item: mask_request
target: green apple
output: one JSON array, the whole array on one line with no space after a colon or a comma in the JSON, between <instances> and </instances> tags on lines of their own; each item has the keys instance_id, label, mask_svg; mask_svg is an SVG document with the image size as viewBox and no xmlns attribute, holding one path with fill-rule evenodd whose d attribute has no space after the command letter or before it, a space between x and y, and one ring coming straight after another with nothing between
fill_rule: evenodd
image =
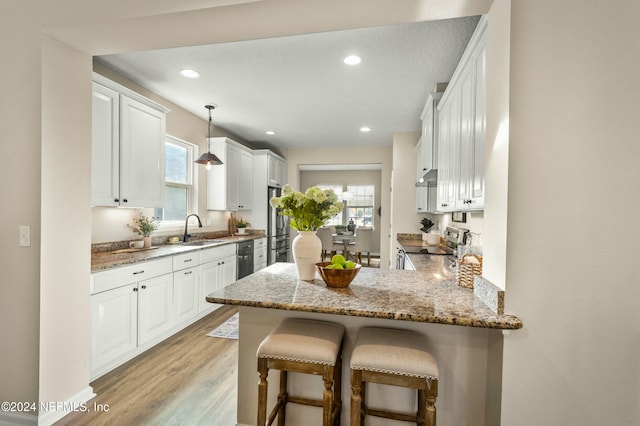
<instances>
[{"instance_id":1,"label":"green apple","mask_svg":"<svg viewBox=\"0 0 640 426\"><path fill-rule=\"evenodd\" d=\"M335 264L332 264L333 269L344 269L343 265L338 263L333 263Z\"/></svg>"},{"instance_id":2,"label":"green apple","mask_svg":"<svg viewBox=\"0 0 640 426\"><path fill-rule=\"evenodd\" d=\"M338 264L343 265L345 262L345 257L342 255L337 254L332 257L331 262L333 264Z\"/></svg>"},{"instance_id":3,"label":"green apple","mask_svg":"<svg viewBox=\"0 0 640 426\"><path fill-rule=\"evenodd\" d=\"M351 269L355 268L356 265L355 262L351 261L346 261L344 267L347 269Z\"/></svg>"}]
</instances>

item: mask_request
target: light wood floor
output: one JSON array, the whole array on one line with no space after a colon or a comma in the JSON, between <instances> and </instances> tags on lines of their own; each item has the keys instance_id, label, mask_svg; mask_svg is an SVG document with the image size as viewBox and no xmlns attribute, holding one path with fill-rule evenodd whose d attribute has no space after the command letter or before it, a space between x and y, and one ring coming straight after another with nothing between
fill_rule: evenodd
<instances>
[{"instance_id":1,"label":"light wood floor","mask_svg":"<svg viewBox=\"0 0 640 426\"><path fill-rule=\"evenodd\" d=\"M206 334L237 312L237 307L224 306L127 363L99 378L90 384L97 396L87 404L87 408L93 409L94 403L109 407L109 412L71 413L54 425L60 426L67 425L194 425L233 426L236 422L237 378L237 360L238 340L207 337Z\"/></svg>"}]
</instances>

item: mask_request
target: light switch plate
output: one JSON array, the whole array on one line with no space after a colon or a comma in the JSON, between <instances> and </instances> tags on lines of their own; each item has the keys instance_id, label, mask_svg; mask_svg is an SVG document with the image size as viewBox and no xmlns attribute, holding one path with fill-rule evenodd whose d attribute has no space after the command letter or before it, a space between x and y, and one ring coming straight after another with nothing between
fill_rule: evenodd
<instances>
[{"instance_id":1,"label":"light switch plate","mask_svg":"<svg viewBox=\"0 0 640 426\"><path fill-rule=\"evenodd\" d=\"M19 225L19 246L24 247L30 247L31 243L30 238L30 226L21 225L20 227Z\"/></svg>"}]
</instances>

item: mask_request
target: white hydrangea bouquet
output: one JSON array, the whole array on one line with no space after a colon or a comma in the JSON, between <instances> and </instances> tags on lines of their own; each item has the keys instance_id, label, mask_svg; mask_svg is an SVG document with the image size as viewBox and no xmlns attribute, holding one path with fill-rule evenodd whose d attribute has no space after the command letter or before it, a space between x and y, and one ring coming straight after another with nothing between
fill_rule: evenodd
<instances>
[{"instance_id":1,"label":"white hydrangea bouquet","mask_svg":"<svg viewBox=\"0 0 640 426\"><path fill-rule=\"evenodd\" d=\"M291 186L287 184L283 188L281 197L272 197L270 203L274 208L278 208L280 215L287 216L291 218L290 222L292 227L299 231L314 231L323 226L327 220L331 218L343 210L344 204L338 198L332 189L323 190L316 186L308 188L305 193L295 191Z\"/></svg>"}]
</instances>

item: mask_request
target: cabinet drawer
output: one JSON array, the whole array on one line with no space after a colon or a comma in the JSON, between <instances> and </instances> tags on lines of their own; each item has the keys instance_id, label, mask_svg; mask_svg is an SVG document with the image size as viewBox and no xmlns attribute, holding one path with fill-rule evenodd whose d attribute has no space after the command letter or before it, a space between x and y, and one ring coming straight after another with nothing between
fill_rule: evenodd
<instances>
[{"instance_id":1,"label":"cabinet drawer","mask_svg":"<svg viewBox=\"0 0 640 426\"><path fill-rule=\"evenodd\" d=\"M260 249L264 247L266 250L267 244L267 239L265 238L262 238L254 240L254 250L258 251Z\"/></svg>"},{"instance_id":2,"label":"cabinet drawer","mask_svg":"<svg viewBox=\"0 0 640 426\"><path fill-rule=\"evenodd\" d=\"M173 270L176 271L183 269L194 267L199 265L200 259L199 251L195 249L194 251L178 255L173 255Z\"/></svg>"},{"instance_id":3,"label":"cabinet drawer","mask_svg":"<svg viewBox=\"0 0 640 426\"><path fill-rule=\"evenodd\" d=\"M236 254L236 243L230 244L207 249L200 250L200 263L210 262L210 261Z\"/></svg>"},{"instance_id":4,"label":"cabinet drawer","mask_svg":"<svg viewBox=\"0 0 640 426\"><path fill-rule=\"evenodd\" d=\"M137 282L172 272L172 258L168 257L161 259L139 263L110 270L96 273L91 275L90 294L98 293L119 287L128 284Z\"/></svg>"}]
</instances>

